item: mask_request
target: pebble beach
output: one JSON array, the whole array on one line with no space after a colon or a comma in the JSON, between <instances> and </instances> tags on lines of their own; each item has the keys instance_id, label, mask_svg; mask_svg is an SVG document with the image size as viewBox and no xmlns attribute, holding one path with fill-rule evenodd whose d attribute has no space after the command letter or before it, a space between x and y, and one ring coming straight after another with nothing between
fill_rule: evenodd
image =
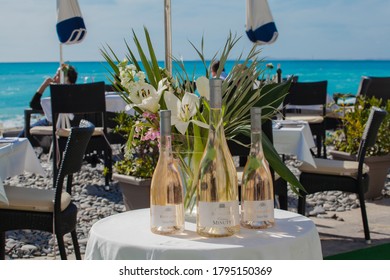
<instances>
[{"instance_id":1,"label":"pebble beach","mask_svg":"<svg viewBox=\"0 0 390 280\"><path fill-rule=\"evenodd\" d=\"M88 239L88 235L91 228L94 223L103 218L126 211L122 199L122 194L116 181L112 182L109 191L105 189L102 164L97 164L95 167L90 164L84 164L80 172L74 175L73 198L75 203L78 207L78 218L77 233L82 255L85 251ZM55 239L51 233L29 230L19 230L6 232L6 259L60 259L59 252L55 246ZM356 195L335 191L330 192L325 192L307 196L307 214L318 218L343 220L336 215L341 212L348 211L355 208L359 208L359 202ZM44 176L27 173L5 180L5 184L11 185L16 187L21 186L32 186L40 188L50 188L52 185L52 180L51 163L48 159L47 154L40 154L40 160L42 165L46 171L46 175ZM296 167L300 164L293 156L286 159L286 163L295 175L299 175L299 171ZM297 204L297 197L293 192L289 190L289 195L288 206L290 211L296 212ZM389 174L383 188L382 196L375 199L390 199L390 174ZM73 247L71 240L70 235L65 235L65 241L69 258L74 258ZM36 149L38 156L40 151Z\"/></svg>"}]
</instances>

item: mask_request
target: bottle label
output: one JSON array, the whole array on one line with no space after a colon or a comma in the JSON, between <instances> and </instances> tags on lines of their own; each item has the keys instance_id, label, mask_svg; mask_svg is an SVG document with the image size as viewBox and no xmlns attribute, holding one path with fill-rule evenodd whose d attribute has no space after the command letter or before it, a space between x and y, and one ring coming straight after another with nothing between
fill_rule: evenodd
<instances>
[{"instance_id":1,"label":"bottle label","mask_svg":"<svg viewBox=\"0 0 390 280\"><path fill-rule=\"evenodd\" d=\"M273 200L251 201L246 200L242 202L243 212L243 219L246 221L252 221L256 222L269 221L274 220L274 202Z\"/></svg>"},{"instance_id":2,"label":"bottle label","mask_svg":"<svg viewBox=\"0 0 390 280\"><path fill-rule=\"evenodd\" d=\"M156 205L151 205L151 221L153 226L176 226L176 209L174 205L168 205L164 206Z\"/></svg>"},{"instance_id":3,"label":"bottle label","mask_svg":"<svg viewBox=\"0 0 390 280\"><path fill-rule=\"evenodd\" d=\"M198 208L199 222L202 227L229 227L239 225L239 206L238 201L230 201L228 202L199 202Z\"/></svg>"}]
</instances>

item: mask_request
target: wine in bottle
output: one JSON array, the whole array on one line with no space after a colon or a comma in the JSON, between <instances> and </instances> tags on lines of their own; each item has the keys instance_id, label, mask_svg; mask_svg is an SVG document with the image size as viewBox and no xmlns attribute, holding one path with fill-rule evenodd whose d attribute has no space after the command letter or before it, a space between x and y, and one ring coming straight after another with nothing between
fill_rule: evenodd
<instances>
[{"instance_id":1,"label":"wine in bottle","mask_svg":"<svg viewBox=\"0 0 390 280\"><path fill-rule=\"evenodd\" d=\"M236 169L225 138L222 112L221 108L222 102L222 79L210 79L210 126L208 138L205 150L200 163L199 179L197 189L197 233L202 236L211 237L221 237L233 235L240 230L238 195L238 186Z\"/></svg>"},{"instance_id":2,"label":"wine in bottle","mask_svg":"<svg viewBox=\"0 0 390 280\"><path fill-rule=\"evenodd\" d=\"M158 161L152 177L151 186L150 212L151 214L151 230L153 233L165 235L170 234L175 234L183 232L184 228L184 206L183 202L184 198L183 191L183 182L181 177L179 168L172 155L171 138L171 111L167 110L162 110L160 113L160 152Z\"/></svg>"},{"instance_id":3,"label":"wine in bottle","mask_svg":"<svg viewBox=\"0 0 390 280\"><path fill-rule=\"evenodd\" d=\"M244 168L241 189L241 226L248 228L256 228L254 229L272 227L274 224L274 203L273 182L271 173L267 162L264 156L262 144L261 115L261 108L252 107L251 110L251 147L247 162Z\"/></svg>"}]
</instances>

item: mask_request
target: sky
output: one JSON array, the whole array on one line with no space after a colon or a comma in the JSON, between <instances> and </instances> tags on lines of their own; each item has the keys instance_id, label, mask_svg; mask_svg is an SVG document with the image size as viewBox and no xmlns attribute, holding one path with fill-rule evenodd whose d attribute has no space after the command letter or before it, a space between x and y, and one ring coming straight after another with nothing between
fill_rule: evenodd
<instances>
[{"instance_id":1,"label":"sky","mask_svg":"<svg viewBox=\"0 0 390 280\"><path fill-rule=\"evenodd\" d=\"M390 59L390 0L269 0L268 2L279 33L277 41L270 45L260 46L263 58L282 59ZM108 44L122 59L125 52L125 39L132 47L132 29L142 39L144 26L149 30L158 59L164 61L164 0L79 0L80 7L88 32L83 43L63 46L63 54L65 61L103 61L99 50ZM203 36L206 58L210 58L222 48L230 31L241 37L232 55L248 52L252 45L245 33L246 0L171 0L172 18L172 55L187 60L195 60L199 58L189 41L199 48ZM56 0L1 0L0 21L0 62L20 62L59 61L59 43L55 27L56 21Z\"/></svg>"}]
</instances>

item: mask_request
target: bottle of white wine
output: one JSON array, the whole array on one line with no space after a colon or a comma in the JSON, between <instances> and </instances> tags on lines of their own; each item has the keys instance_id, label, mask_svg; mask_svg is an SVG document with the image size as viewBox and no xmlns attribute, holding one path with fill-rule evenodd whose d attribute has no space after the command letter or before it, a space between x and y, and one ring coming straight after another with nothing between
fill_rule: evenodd
<instances>
[{"instance_id":1,"label":"bottle of white wine","mask_svg":"<svg viewBox=\"0 0 390 280\"><path fill-rule=\"evenodd\" d=\"M277 67L277 72L276 70L277 74L277 83L281 83L282 81L282 70L280 64L278 64Z\"/></svg>"},{"instance_id":2,"label":"bottle of white wine","mask_svg":"<svg viewBox=\"0 0 390 280\"><path fill-rule=\"evenodd\" d=\"M238 192L238 185L236 169L225 138L222 112L221 108L222 102L222 79L210 79L210 126L208 138L205 150L200 163L199 179L197 189L197 233L202 236L211 237L222 237L232 235L239 231L240 227L239 215Z\"/></svg>"},{"instance_id":3,"label":"bottle of white wine","mask_svg":"<svg viewBox=\"0 0 390 280\"><path fill-rule=\"evenodd\" d=\"M179 168L174 159L172 154L171 139L171 111L167 110L162 110L160 113L160 152L158 162L154 171L151 183L151 197L150 202L151 224L151 231L154 233L163 235L180 233L184 231L184 193L183 182L181 177Z\"/></svg>"},{"instance_id":4,"label":"bottle of white wine","mask_svg":"<svg viewBox=\"0 0 390 280\"><path fill-rule=\"evenodd\" d=\"M251 147L247 162L244 168L241 189L241 224L243 227L256 229L272 227L274 224L274 197L272 176L267 162L264 156L262 144L261 115L261 108L252 107L251 110Z\"/></svg>"}]
</instances>

